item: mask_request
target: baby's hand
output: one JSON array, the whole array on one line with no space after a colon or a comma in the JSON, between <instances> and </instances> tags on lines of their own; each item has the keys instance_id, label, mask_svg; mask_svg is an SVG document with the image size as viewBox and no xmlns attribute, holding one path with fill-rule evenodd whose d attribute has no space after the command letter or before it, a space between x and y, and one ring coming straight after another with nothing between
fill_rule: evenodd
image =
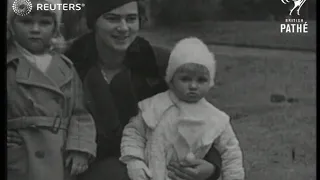
<instances>
[{"instance_id":1,"label":"baby's hand","mask_svg":"<svg viewBox=\"0 0 320 180\"><path fill-rule=\"evenodd\" d=\"M68 154L65 164L66 162L66 167L71 167L71 171L70 174L73 175L77 175L84 172L88 167L88 154L87 154L83 152L72 151Z\"/></svg>"}]
</instances>

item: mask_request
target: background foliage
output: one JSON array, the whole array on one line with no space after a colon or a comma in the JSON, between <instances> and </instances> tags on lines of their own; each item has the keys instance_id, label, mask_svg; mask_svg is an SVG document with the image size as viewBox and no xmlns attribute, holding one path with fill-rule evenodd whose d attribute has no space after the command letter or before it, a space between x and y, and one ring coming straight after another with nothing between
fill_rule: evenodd
<instances>
[{"instance_id":1,"label":"background foliage","mask_svg":"<svg viewBox=\"0 0 320 180\"><path fill-rule=\"evenodd\" d=\"M285 5L279 0L203 0L140 0L145 4L148 21L145 26L151 27L180 25L181 23L190 22L209 21L207 20L218 21L284 21L284 18L289 15L289 11L293 6L293 1ZM85 8L81 11L65 11L63 18L64 25L63 26L63 31L67 39L73 38L82 34L88 31L85 21ZM316 20L316 0L307 0L300 11L301 16L297 16L294 12L292 18L303 18L306 20ZM85 3L85 0L62 0L66 3Z\"/></svg>"}]
</instances>

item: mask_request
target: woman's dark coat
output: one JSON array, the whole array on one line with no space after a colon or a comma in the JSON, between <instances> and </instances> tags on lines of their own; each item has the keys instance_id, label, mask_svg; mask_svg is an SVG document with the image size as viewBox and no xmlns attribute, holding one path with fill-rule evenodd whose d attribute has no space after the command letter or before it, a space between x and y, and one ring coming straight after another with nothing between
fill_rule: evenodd
<instances>
[{"instance_id":1,"label":"woman's dark coat","mask_svg":"<svg viewBox=\"0 0 320 180\"><path fill-rule=\"evenodd\" d=\"M120 157L120 146L122 131L124 127L128 122L131 117L136 115L138 111L137 102L163 91L167 90L167 86L164 80L165 71L170 54L169 50L162 48L152 46L144 39L138 36L128 49L124 62L126 69L114 76L110 84L107 84L97 64L98 58L93 34L89 33L76 40L66 54L73 62L83 83L86 105L89 111L94 118L97 130L97 142L98 146L96 162L101 161L110 157ZM216 170L211 179L213 180L220 176L221 159L220 156L215 148L211 148L205 159L216 165Z\"/></svg>"}]
</instances>

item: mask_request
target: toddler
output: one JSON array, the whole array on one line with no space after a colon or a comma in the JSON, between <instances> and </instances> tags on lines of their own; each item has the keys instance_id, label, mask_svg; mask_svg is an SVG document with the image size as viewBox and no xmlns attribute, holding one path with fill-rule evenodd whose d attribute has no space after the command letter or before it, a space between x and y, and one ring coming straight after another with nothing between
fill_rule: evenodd
<instances>
[{"instance_id":1,"label":"toddler","mask_svg":"<svg viewBox=\"0 0 320 180\"><path fill-rule=\"evenodd\" d=\"M61 4L61 0L30 0L34 7L29 14L23 16L15 14L12 7L14 0L8 0L7 15L7 60L6 62L7 82L7 170L8 180L68 180L74 175L81 173L88 168L88 163L95 157L96 151L96 146L95 139L96 133L93 118L85 109L83 105L81 82L71 61L61 54L64 48L64 40L60 33L59 28L62 12L58 10L46 11L36 11L37 3L42 3ZM15 1L18 3L25 1Z\"/></svg>"},{"instance_id":2,"label":"toddler","mask_svg":"<svg viewBox=\"0 0 320 180\"><path fill-rule=\"evenodd\" d=\"M213 143L222 156L222 179L227 180L244 180L244 173L242 155L236 136L229 121L229 116L212 105L204 98L208 93L211 87L213 87L216 68L216 62L213 55L202 41L193 37L180 40L173 49L170 56L165 78L169 86L169 90L139 102L139 114L131 119L129 123L124 130L121 145L121 155L120 160L126 164L129 176L133 180L149 179L156 180L169 180L167 166L171 162L177 162L183 164L187 158L194 158L203 159Z\"/></svg>"}]
</instances>

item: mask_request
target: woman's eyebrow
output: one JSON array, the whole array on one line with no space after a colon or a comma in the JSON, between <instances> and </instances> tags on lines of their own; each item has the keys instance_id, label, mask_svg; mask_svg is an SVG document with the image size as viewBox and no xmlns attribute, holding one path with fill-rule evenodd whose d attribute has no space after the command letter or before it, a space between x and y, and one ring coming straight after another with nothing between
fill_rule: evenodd
<instances>
[{"instance_id":1,"label":"woman's eyebrow","mask_svg":"<svg viewBox=\"0 0 320 180\"><path fill-rule=\"evenodd\" d=\"M120 16L119 17L122 15L111 13L107 13L103 15L106 16L118 16L116 17Z\"/></svg>"},{"instance_id":2,"label":"woman's eyebrow","mask_svg":"<svg viewBox=\"0 0 320 180\"><path fill-rule=\"evenodd\" d=\"M111 13L107 13L103 16L112 16L117 17L130 16L138 16L138 14L136 13L120 14Z\"/></svg>"},{"instance_id":3,"label":"woman's eyebrow","mask_svg":"<svg viewBox=\"0 0 320 180\"><path fill-rule=\"evenodd\" d=\"M138 16L138 14L136 13L129 13L131 14L127 14L127 16Z\"/></svg>"}]
</instances>

